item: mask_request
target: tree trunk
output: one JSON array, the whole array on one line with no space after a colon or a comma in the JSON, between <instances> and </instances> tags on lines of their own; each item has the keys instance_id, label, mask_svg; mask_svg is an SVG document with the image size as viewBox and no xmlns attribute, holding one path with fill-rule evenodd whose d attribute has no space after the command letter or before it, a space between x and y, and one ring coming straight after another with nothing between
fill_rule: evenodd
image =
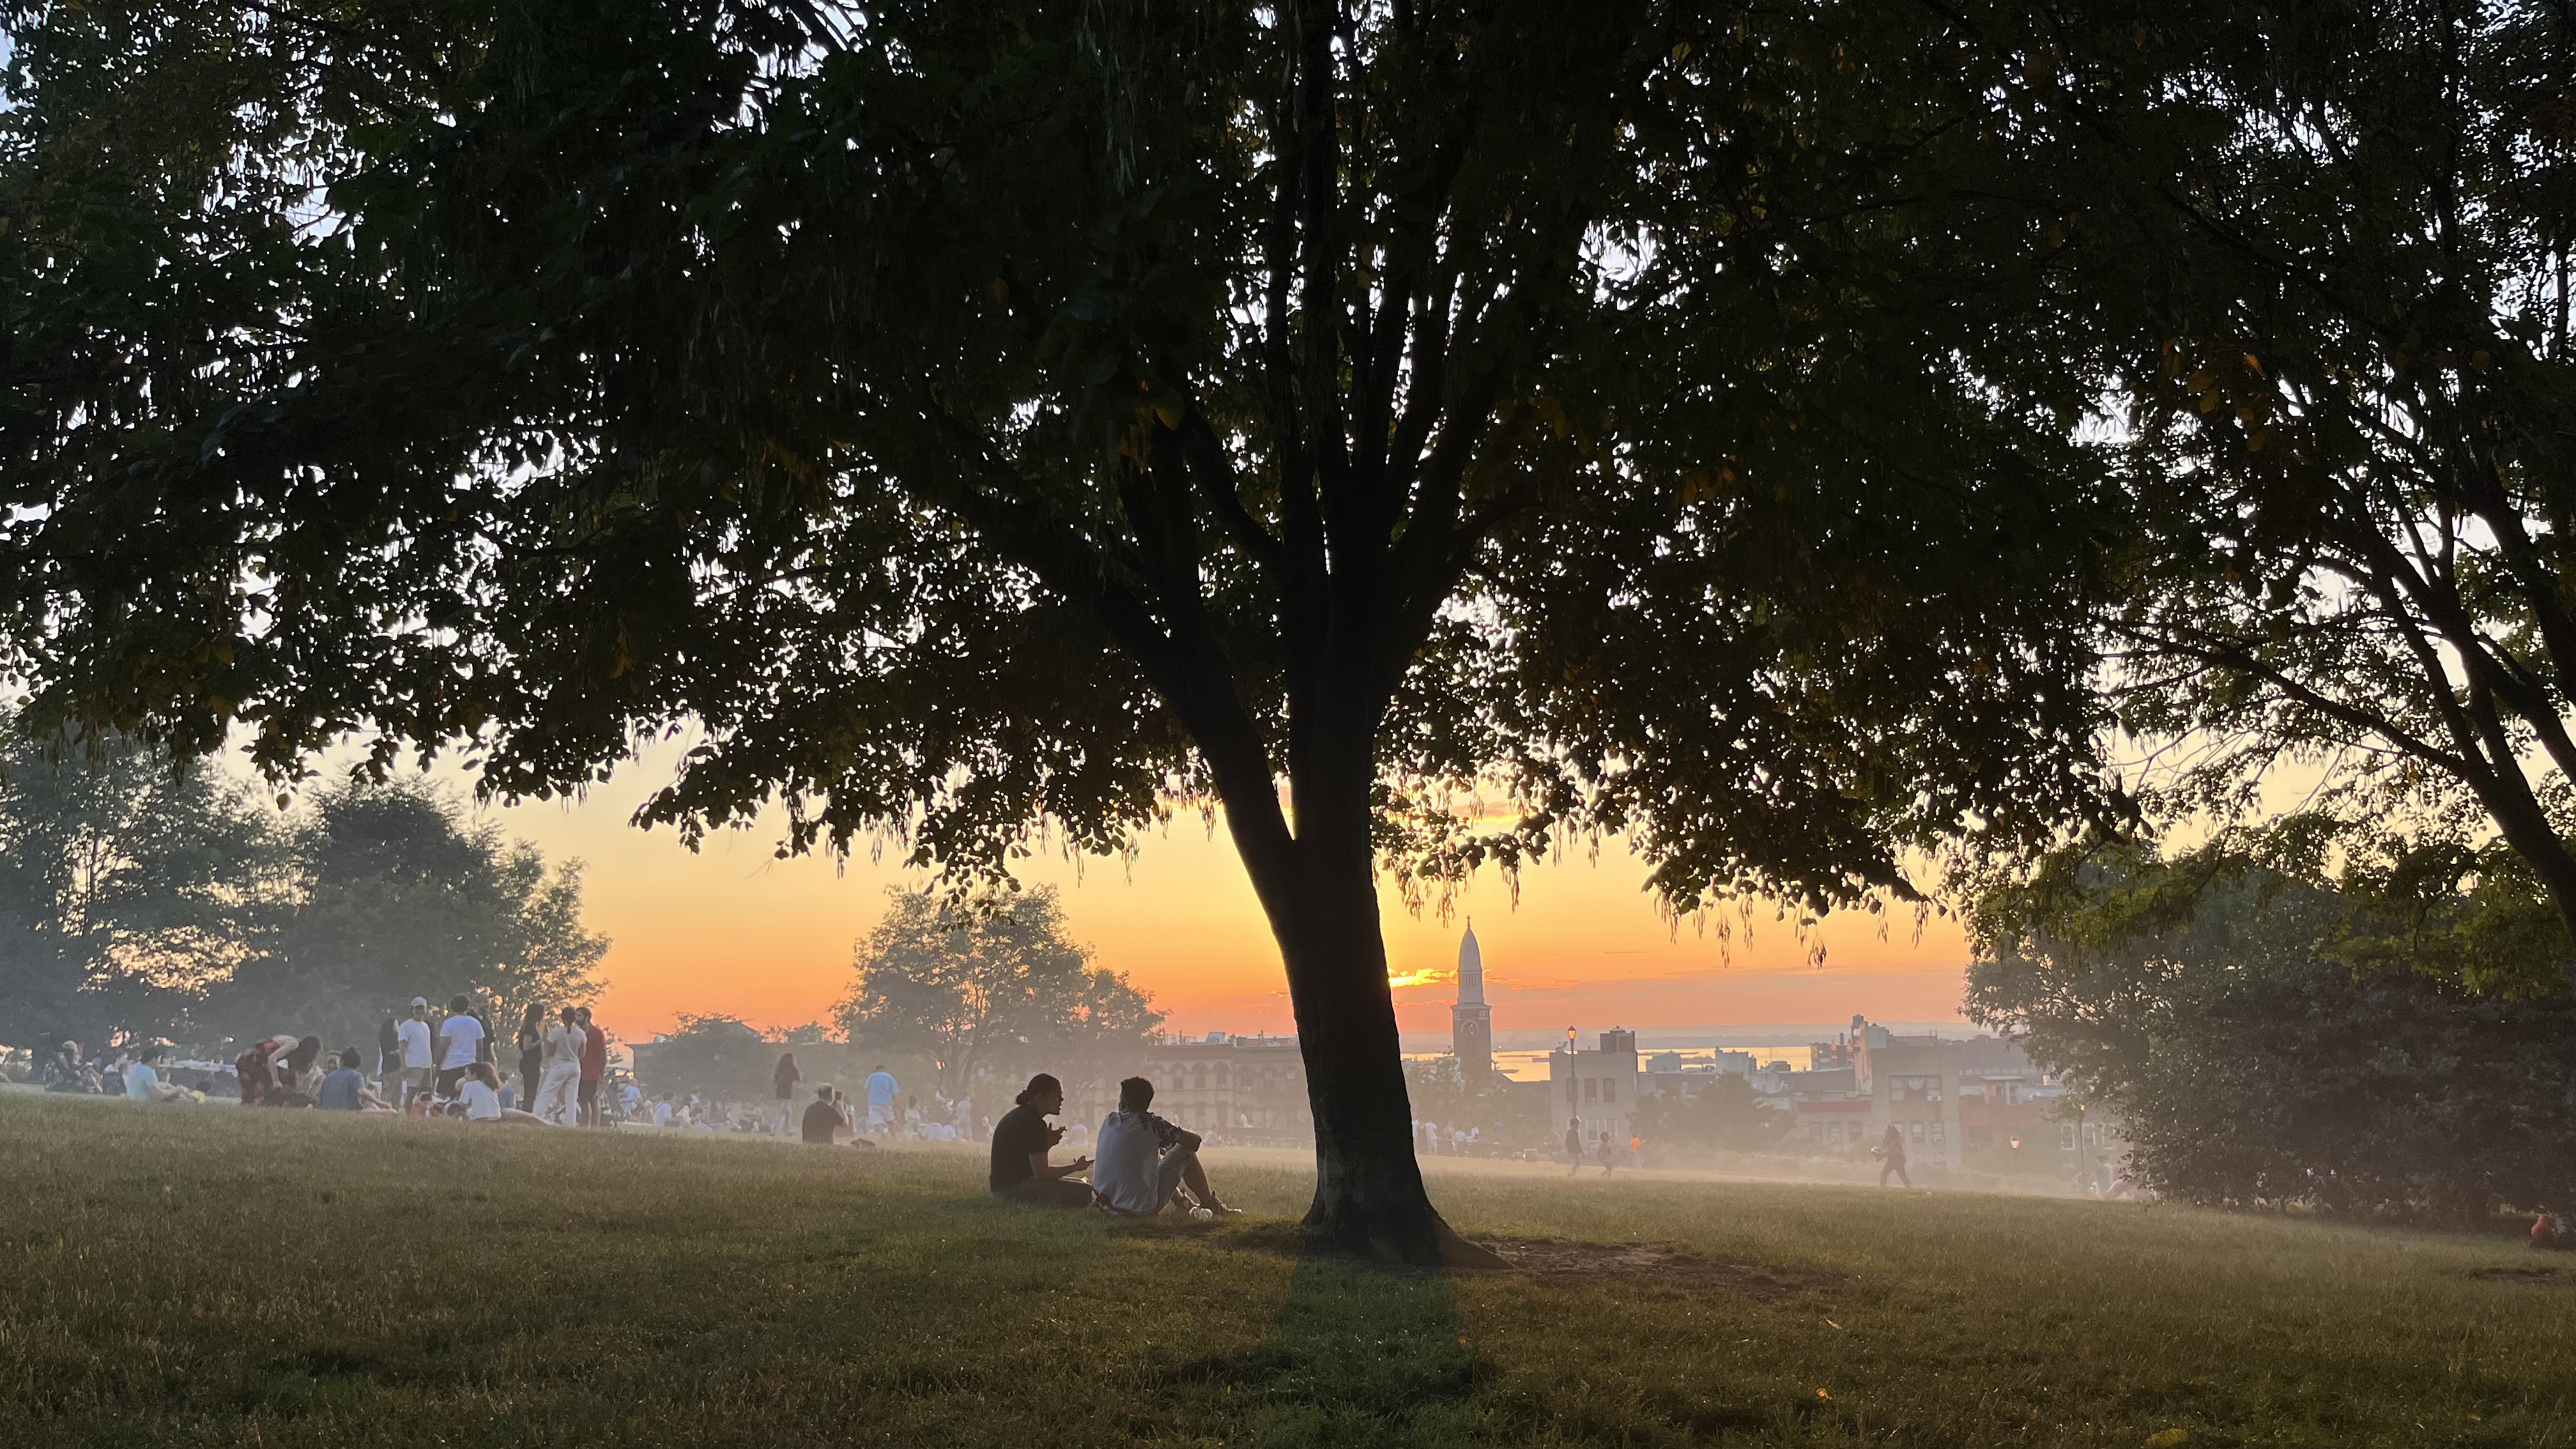
<instances>
[{"instance_id":1,"label":"tree trunk","mask_svg":"<svg viewBox=\"0 0 2576 1449\"><path fill-rule=\"evenodd\" d=\"M1315 790L1311 771L1299 772L1297 836L1283 856L1243 851L1283 955L1307 1083L1316 1151L1317 1184L1304 1224L1311 1245L1402 1264L1498 1267L1504 1260L1455 1236L1431 1205L1415 1157L1410 1108L1375 889L1365 767L1339 791ZM1318 807L1318 794L1348 795L1339 808Z\"/></svg>"}]
</instances>

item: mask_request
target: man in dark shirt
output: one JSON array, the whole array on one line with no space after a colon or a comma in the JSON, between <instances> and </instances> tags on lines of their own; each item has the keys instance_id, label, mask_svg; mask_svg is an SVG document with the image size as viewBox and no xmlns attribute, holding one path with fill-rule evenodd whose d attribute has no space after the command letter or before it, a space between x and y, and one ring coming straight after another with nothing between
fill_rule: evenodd
<instances>
[{"instance_id":1,"label":"man in dark shirt","mask_svg":"<svg viewBox=\"0 0 2576 1449\"><path fill-rule=\"evenodd\" d=\"M807 1144L834 1146L837 1132L849 1124L847 1117L835 1101L833 1088L829 1084L818 1087L815 1098L803 1112L801 1120L801 1138Z\"/></svg>"},{"instance_id":2,"label":"man in dark shirt","mask_svg":"<svg viewBox=\"0 0 2576 1449\"><path fill-rule=\"evenodd\" d=\"M1017 1096L1017 1104L992 1130L989 1187L992 1193L1035 1206L1086 1207L1094 1202L1091 1187L1077 1179L1092 1166L1087 1155L1061 1167L1048 1164L1049 1151L1063 1136L1064 1128L1049 1126L1044 1119L1062 1110L1062 1088L1056 1077L1041 1073L1031 1079L1027 1089Z\"/></svg>"}]
</instances>

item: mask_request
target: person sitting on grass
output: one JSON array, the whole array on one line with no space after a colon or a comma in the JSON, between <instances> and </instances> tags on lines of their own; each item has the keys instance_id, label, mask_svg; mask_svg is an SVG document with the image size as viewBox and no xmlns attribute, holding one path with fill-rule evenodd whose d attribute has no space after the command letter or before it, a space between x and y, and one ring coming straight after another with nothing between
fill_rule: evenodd
<instances>
[{"instance_id":1,"label":"person sitting on grass","mask_svg":"<svg viewBox=\"0 0 2576 1449\"><path fill-rule=\"evenodd\" d=\"M801 1118L801 1141L811 1145L833 1146L839 1132L850 1125L847 1117L837 1100L834 1090L828 1083L817 1087L814 1098L803 1111Z\"/></svg>"},{"instance_id":2,"label":"person sitting on grass","mask_svg":"<svg viewBox=\"0 0 2576 1449\"><path fill-rule=\"evenodd\" d=\"M325 1110L343 1111L392 1112L394 1108L368 1087L361 1066L364 1057L355 1047L345 1049L338 1055L336 1068L323 1077L315 1094L319 1107Z\"/></svg>"},{"instance_id":3,"label":"person sitting on grass","mask_svg":"<svg viewBox=\"0 0 2576 1449\"><path fill-rule=\"evenodd\" d=\"M164 1056L164 1050L157 1045L144 1048L138 1060L125 1073L125 1094L132 1100L160 1103L190 1100L191 1095L185 1088L160 1082L158 1066Z\"/></svg>"},{"instance_id":4,"label":"person sitting on grass","mask_svg":"<svg viewBox=\"0 0 2576 1449\"><path fill-rule=\"evenodd\" d=\"M2540 1206L2530 1230L2530 1243L2533 1248L2546 1251L2576 1251L2576 1230L2571 1230L2562 1217L2545 1206Z\"/></svg>"},{"instance_id":5,"label":"person sitting on grass","mask_svg":"<svg viewBox=\"0 0 2576 1449\"><path fill-rule=\"evenodd\" d=\"M1218 1215L1239 1212L1216 1198L1196 1154L1202 1139L1149 1111L1155 1088L1149 1080L1133 1076L1121 1082L1119 1108L1105 1119L1098 1133L1099 1160L1093 1175L1093 1195L1104 1210L1131 1216L1153 1216L1174 1203L1184 1188L1196 1205Z\"/></svg>"},{"instance_id":6,"label":"person sitting on grass","mask_svg":"<svg viewBox=\"0 0 2576 1449\"><path fill-rule=\"evenodd\" d=\"M532 1113L502 1106L499 1093L500 1085L497 1071L491 1062L475 1061L467 1065L459 1085L459 1100L463 1116L470 1122L495 1122L545 1126L552 1125L544 1118Z\"/></svg>"},{"instance_id":7,"label":"person sitting on grass","mask_svg":"<svg viewBox=\"0 0 2576 1449\"><path fill-rule=\"evenodd\" d=\"M1041 1073L1033 1077L992 1135L988 1186L991 1193L1033 1206L1086 1207L1093 1205L1093 1190L1076 1179L1093 1165L1089 1157L1080 1157L1066 1165L1050 1165L1048 1155L1065 1133L1062 1127L1050 1127L1044 1119L1062 1110L1062 1086L1053 1075Z\"/></svg>"}]
</instances>

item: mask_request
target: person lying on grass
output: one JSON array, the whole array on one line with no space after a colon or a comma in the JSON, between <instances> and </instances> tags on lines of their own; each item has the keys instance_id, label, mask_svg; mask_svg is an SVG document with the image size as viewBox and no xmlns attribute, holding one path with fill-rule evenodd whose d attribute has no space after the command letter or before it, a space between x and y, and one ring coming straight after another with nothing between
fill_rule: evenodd
<instances>
[{"instance_id":1,"label":"person lying on grass","mask_svg":"<svg viewBox=\"0 0 2576 1449\"><path fill-rule=\"evenodd\" d=\"M991 1137L989 1189L993 1194L1034 1206L1087 1207L1093 1204L1093 1190L1076 1179L1093 1165L1088 1156L1060 1166L1047 1162L1052 1148L1064 1136L1064 1127L1050 1127L1044 1119L1061 1111L1064 1098L1059 1080L1040 1072L1017 1097L1017 1105L996 1124Z\"/></svg>"},{"instance_id":2,"label":"person lying on grass","mask_svg":"<svg viewBox=\"0 0 2576 1449\"><path fill-rule=\"evenodd\" d=\"M1196 1154L1202 1139L1149 1111L1155 1088L1148 1079L1133 1077L1121 1081L1119 1109L1105 1118L1098 1135L1099 1160L1092 1177L1093 1196L1104 1210L1129 1216L1152 1216L1175 1202L1184 1187L1195 1204L1216 1215L1238 1212L1215 1197Z\"/></svg>"},{"instance_id":3,"label":"person lying on grass","mask_svg":"<svg viewBox=\"0 0 2576 1449\"><path fill-rule=\"evenodd\" d=\"M501 1106L498 1072L491 1062L476 1061L467 1065L460 1083L458 1100L462 1107L462 1115L470 1122L500 1122L542 1126L553 1125L534 1113Z\"/></svg>"}]
</instances>

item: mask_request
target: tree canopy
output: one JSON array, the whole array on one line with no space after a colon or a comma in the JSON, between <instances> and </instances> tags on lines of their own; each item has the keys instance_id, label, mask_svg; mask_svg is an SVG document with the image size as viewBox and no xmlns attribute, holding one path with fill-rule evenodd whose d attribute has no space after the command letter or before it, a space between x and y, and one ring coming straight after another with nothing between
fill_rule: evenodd
<instances>
[{"instance_id":1,"label":"tree canopy","mask_svg":"<svg viewBox=\"0 0 2576 1449\"><path fill-rule=\"evenodd\" d=\"M94 1044L162 1039L208 1047L283 1030L322 1035L333 1048L374 1043L379 1022L416 995L476 994L499 1016L530 1000L562 1001L594 995L608 941L581 925L581 864L550 867L534 847L470 820L459 803L427 784L345 785L319 792L305 810L281 815L218 769L114 736L56 756L14 736L0 762L0 1042L31 1044L60 1033Z\"/></svg>"},{"instance_id":2,"label":"tree canopy","mask_svg":"<svg viewBox=\"0 0 2576 1449\"><path fill-rule=\"evenodd\" d=\"M890 886L887 913L857 948L853 988L834 1015L851 1046L929 1058L939 1075L940 1089L952 1100L979 1093L978 1076L1012 1078L1041 1070L1056 1074L1072 1092L1140 1059L1164 1017L1122 975L1092 965L1087 952L1070 938L1053 888L952 901Z\"/></svg>"},{"instance_id":3,"label":"tree canopy","mask_svg":"<svg viewBox=\"0 0 2576 1449\"><path fill-rule=\"evenodd\" d=\"M2346 899L2479 892L2487 921L2531 907L2576 923L2576 752L2566 720L2575 692L2576 355L2570 344L2571 251L2576 241L2576 24L2564 4L2166 5L2132 30L2103 24L2072 31L2064 62L2071 148L2063 191L2094 240L2077 261L2118 405L2133 526L2118 605L2104 614L2123 725L2151 743L2160 819L2242 822L2295 874L2320 849L2351 863ZM2561 925L2562 950L2522 987L2556 987L2575 948ZM2262 792L2285 779L2315 786L2293 805Z\"/></svg>"},{"instance_id":4,"label":"tree canopy","mask_svg":"<svg viewBox=\"0 0 2576 1449\"><path fill-rule=\"evenodd\" d=\"M1970 968L1967 1008L1976 1019L2014 1032L2037 1061L2066 1075L2087 1103L2116 1113L2134 1174L2172 1197L2242 1206L2301 1205L2348 1213L2473 1218L2505 1205L2560 1204L2576 1186L2576 1005L2563 992L2540 1001L2474 993L2452 975L2387 961L2377 942L2406 928L2318 883L2277 876L2251 861L2159 860L2147 855L2096 868L2084 897L1988 902L1981 959Z\"/></svg>"}]
</instances>

